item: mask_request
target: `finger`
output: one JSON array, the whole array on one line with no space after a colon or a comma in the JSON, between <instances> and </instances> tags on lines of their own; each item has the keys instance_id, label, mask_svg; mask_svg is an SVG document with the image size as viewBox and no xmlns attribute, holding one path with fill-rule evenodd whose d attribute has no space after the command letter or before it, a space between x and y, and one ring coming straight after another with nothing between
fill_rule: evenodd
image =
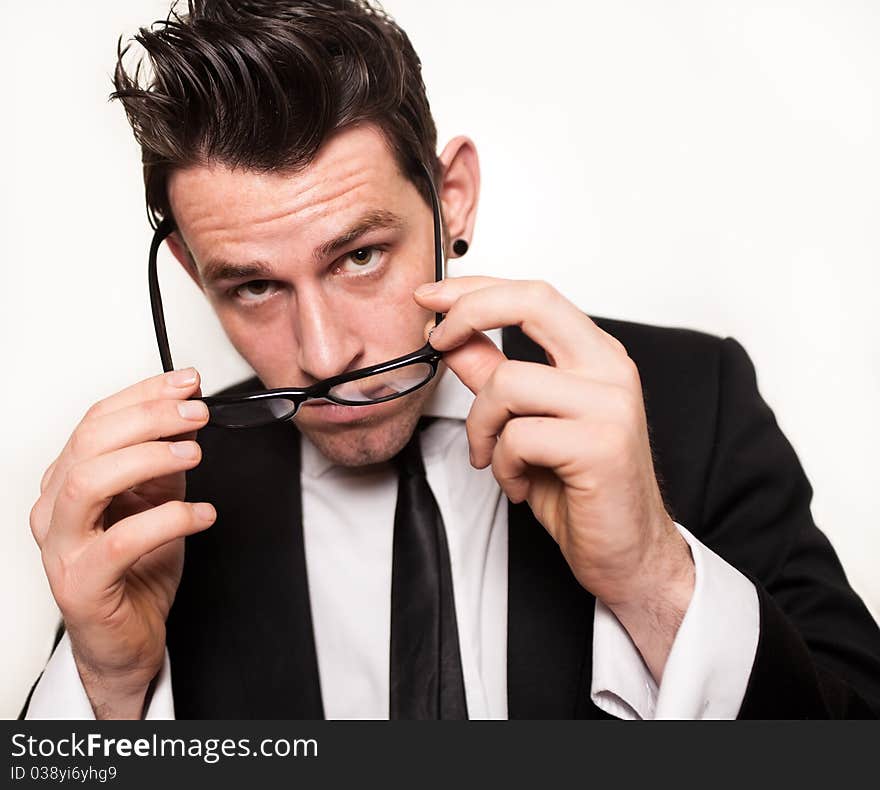
<instances>
[{"instance_id":1,"label":"finger","mask_svg":"<svg viewBox=\"0 0 880 790\"><path fill-rule=\"evenodd\" d=\"M507 359L501 349L488 337L479 332L472 335L467 342L450 351L443 353L443 361L468 388L475 394L482 388L496 367ZM432 321L425 329L433 331L434 325ZM428 338L430 343L433 337L432 333Z\"/></svg>"},{"instance_id":2,"label":"finger","mask_svg":"<svg viewBox=\"0 0 880 790\"><path fill-rule=\"evenodd\" d=\"M41 479L40 486L41 495L45 491L48 486L60 457L59 455L46 469Z\"/></svg>"},{"instance_id":3,"label":"finger","mask_svg":"<svg viewBox=\"0 0 880 790\"><path fill-rule=\"evenodd\" d=\"M87 411L80 423L80 425L90 420L145 401L161 399L165 398L179 400L187 399L197 392L201 395L200 384L200 374L192 367L157 375L141 381L93 404ZM65 472L69 463L64 463L73 435L73 433L59 455L59 464L53 472ZM51 480L46 480L47 487L51 487Z\"/></svg>"},{"instance_id":4,"label":"finger","mask_svg":"<svg viewBox=\"0 0 880 790\"><path fill-rule=\"evenodd\" d=\"M41 491L50 502L54 501L68 471L73 464L122 447L162 438L194 439L196 431L205 425L208 419L207 408L202 401L165 398L161 400L142 401L119 409L93 415L87 415L71 435L60 456L47 472L48 478L44 477L45 486ZM197 385L193 393L188 386L183 390L198 398L201 394L201 386Z\"/></svg>"},{"instance_id":5,"label":"finger","mask_svg":"<svg viewBox=\"0 0 880 790\"><path fill-rule=\"evenodd\" d=\"M139 382L95 403L87 412L87 416L97 417L146 401L162 399L187 399L200 385L199 372L192 367L158 375Z\"/></svg>"},{"instance_id":6,"label":"finger","mask_svg":"<svg viewBox=\"0 0 880 790\"><path fill-rule=\"evenodd\" d=\"M467 420L466 425L472 465L479 469L489 466L498 436L508 421L518 416L538 416L577 419L588 413L598 419L615 411L616 399L627 396L621 388L589 380L562 370L539 364L511 360L499 364L473 402Z\"/></svg>"},{"instance_id":7,"label":"finger","mask_svg":"<svg viewBox=\"0 0 880 790\"><path fill-rule=\"evenodd\" d=\"M191 434L207 424L209 416L208 408L201 400L176 400L163 399L142 402L95 418L80 426L72 437L70 455L74 463L125 447L151 441Z\"/></svg>"},{"instance_id":8,"label":"finger","mask_svg":"<svg viewBox=\"0 0 880 790\"><path fill-rule=\"evenodd\" d=\"M498 439L492 454L492 471L501 488L513 503L523 502L529 495L530 482L529 473L533 467L544 467L558 472L577 458L577 435L573 421L569 420L540 417L519 417L508 422Z\"/></svg>"},{"instance_id":9,"label":"finger","mask_svg":"<svg viewBox=\"0 0 880 790\"><path fill-rule=\"evenodd\" d=\"M40 481L40 494L32 507L29 517L29 522L32 534L38 546L42 549L51 521L55 493L49 490L51 484L55 479L55 474L62 456L60 454L49 466L45 471Z\"/></svg>"},{"instance_id":10,"label":"finger","mask_svg":"<svg viewBox=\"0 0 880 790\"><path fill-rule=\"evenodd\" d=\"M601 368L609 363L616 351L593 321L549 284L541 281L502 281L487 285L482 277L476 282L462 283L463 278L451 278L439 284L439 288L419 300L427 307L447 315L432 334L432 344L437 350L447 351L466 341L474 332L514 325L520 325L525 333L548 353L551 363L562 368Z\"/></svg>"},{"instance_id":11,"label":"finger","mask_svg":"<svg viewBox=\"0 0 880 790\"><path fill-rule=\"evenodd\" d=\"M69 470L56 499L49 534L50 539L59 541L66 547L77 544L88 535L97 520L112 498L131 487L149 480L194 468L201 461L201 449L195 441L171 442L159 441L127 447L74 464Z\"/></svg>"},{"instance_id":12,"label":"finger","mask_svg":"<svg viewBox=\"0 0 880 790\"><path fill-rule=\"evenodd\" d=\"M29 523L32 535L39 548L42 549L49 527L51 515L51 506L48 506L40 496L32 507L29 516Z\"/></svg>"},{"instance_id":13,"label":"finger","mask_svg":"<svg viewBox=\"0 0 880 790\"><path fill-rule=\"evenodd\" d=\"M216 510L211 504L171 501L121 520L91 544L88 550L89 556L88 563L94 574L92 581L101 588L111 585L117 581L143 556L176 539L202 531L212 525L216 519Z\"/></svg>"}]
</instances>

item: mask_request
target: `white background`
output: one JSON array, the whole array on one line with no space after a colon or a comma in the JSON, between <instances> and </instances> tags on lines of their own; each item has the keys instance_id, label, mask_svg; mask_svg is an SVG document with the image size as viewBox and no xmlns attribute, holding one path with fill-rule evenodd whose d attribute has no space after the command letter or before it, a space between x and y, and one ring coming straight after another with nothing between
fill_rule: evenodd
<instances>
[{"instance_id":1,"label":"white background","mask_svg":"<svg viewBox=\"0 0 880 790\"><path fill-rule=\"evenodd\" d=\"M456 133L470 134L481 152L485 186L472 253L452 271L547 279L590 314L699 329L740 339L756 363L760 386L815 486L814 515L838 550L852 583L876 614L880 609L877 508L880 382L876 304L880 282L880 136L878 130L880 11L872 2L714 2L703 0L620 2L445 0L387 0L421 55L442 144ZM0 692L0 716L13 718L46 659L57 615L27 523L41 476L87 407L96 400L161 370L149 316L145 269L149 233L143 203L139 155L119 105L107 103L117 36L165 15L166 0L114 0L3 2L1 23L2 279L0 314L3 355L0 550L0 630L7 638ZM242 363L226 358L212 316L196 290L165 258L162 274L175 362L200 366L207 393L241 376Z\"/></svg>"}]
</instances>

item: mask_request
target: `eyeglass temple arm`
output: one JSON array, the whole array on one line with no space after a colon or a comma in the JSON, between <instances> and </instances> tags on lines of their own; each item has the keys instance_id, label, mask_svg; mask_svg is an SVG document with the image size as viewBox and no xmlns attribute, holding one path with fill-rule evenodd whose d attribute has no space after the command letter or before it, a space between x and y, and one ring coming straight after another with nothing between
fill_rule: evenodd
<instances>
[{"instance_id":1,"label":"eyeglass temple arm","mask_svg":"<svg viewBox=\"0 0 880 790\"><path fill-rule=\"evenodd\" d=\"M432 173L427 165L422 162L422 168L426 176L430 194L434 223L435 272L435 282L439 282L445 279L441 215L440 204ZM437 312L435 316L435 324L439 324L444 318L444 314Z\"/></svg>"},{"instance_id":2,"label":"eyeglass temple arm","mask_svg":"<svg viewBox=\"0 0 880 790\"><path fill-rule=\"evenodd\" d=\"M158 250L162 243L174 230L174 224L168 217L161 221L154 234L151 244L149 256L148 278L152 315L164 373L174 370L169 347L161 296L158 283L157 268Z\"/></svg>"}]
</instances>

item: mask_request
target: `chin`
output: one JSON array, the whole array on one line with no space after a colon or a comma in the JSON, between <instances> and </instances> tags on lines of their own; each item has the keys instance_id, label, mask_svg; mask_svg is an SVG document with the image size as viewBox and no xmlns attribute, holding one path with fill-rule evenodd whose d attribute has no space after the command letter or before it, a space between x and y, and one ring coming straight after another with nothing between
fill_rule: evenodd
<instances>
[{"instance_id":1,"label":"chin","mask_svg":"<svg viewBox=\"0 0 880 790\"><path fill-rule=\"evenodd\" d=\"M410 438L419 418L426 395L416 399L414 392L413 396L372 406L338 407L330 405L304 406L295 419L296 425L326 458L335 464L348 467L360 467L386 462L399 452Z\"/></svg>"}]
</instances>

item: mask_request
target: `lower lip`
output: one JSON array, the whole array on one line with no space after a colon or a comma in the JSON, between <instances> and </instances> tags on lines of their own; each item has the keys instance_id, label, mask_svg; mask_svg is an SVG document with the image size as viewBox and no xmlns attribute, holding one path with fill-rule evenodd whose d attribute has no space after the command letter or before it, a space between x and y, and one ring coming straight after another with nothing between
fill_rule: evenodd
<instances>
[{"instance_id":1,"label":"lower lip","mask_svg":"<svg viewBox=\"0 0 880 790\"><path fill-rule=\"evenodd\" d=\"M308 415L310 419L314 419L322 422L338 424L352 423L374 415L387 404L376 404L361 406L343 406L331 403L313 403L302 406L301 414Z\"/></svg>"}]
</instances>

